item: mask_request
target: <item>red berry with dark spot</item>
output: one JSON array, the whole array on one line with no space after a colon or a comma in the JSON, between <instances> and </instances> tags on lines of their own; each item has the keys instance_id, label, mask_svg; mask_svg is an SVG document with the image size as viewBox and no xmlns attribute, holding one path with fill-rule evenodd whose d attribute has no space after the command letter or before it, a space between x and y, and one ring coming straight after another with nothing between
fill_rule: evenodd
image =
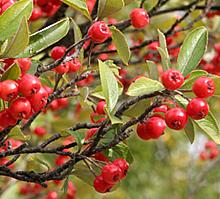
<instances>
[{"instance_id":1,"label":"red berry with dark spot","mask_svg":"<svg viewBox=\"0 0 220 199\"><path fill-rule=\"evenodd\" d=\"M103 101L99 101L96 108L96 112L101 115L101 114L105 114L105 109L104 109L106 105L106 102L102 100Z\"/></svg>"},{"instance_id":2,"label":"red berry with dark spot","mask_svg":"<svg viewBox=\"0 0 220 199\"><path fill-rule=\"evenodd\" d=\"M11 80L6 80L0 83L0 98L4 100L5 101L11 101L15 99L17 97L18 93L18 85L15 81Z\"/></svg>"},{"instance_id":3,"label":"red berry with dark spot","mask_svg":"<svg viewBox=\"0 0 220 199\"><path fill-rule=\"evenodd\" d=\"M117 166L113 164L109 164L105 165L102 169L102 173L103 179L106 183L110 184L114 184L118 182L120 180L121 172L122 172L120 168Z\"/></svg>"},{"instance_id":4,"label":"red berry with dark spot","mask_svg":"<svg viewBox=\"0 0 220 199\"><path fill-rule=\"evenodd\" d=\"M149 17L146 11L144 10L146 9L140 8L135 8L135 10L134 8L130 14L131 23L134 27L140 29L138 28L143 28L149 24Z\"/></svg>"},{"instance_id":5,"label":"red berry with dark spot","mask_svg":"<svg viewBox=\"0 0 220 199\"><path fill-rule=\"evenodd\" d=\"M213 95L215 91L215 85L213 80L207 77L201 77L199 78L194 82L193 87L193 91L197 97L201 98L205 98L209 97Z\"/></svg>"},{"instance_id":6,"label":"red berry with dark spot","mask_svg":"<svg viewBox=\"0 0 220 199\"><path fill-rule=\"evenodd\" d=\"M105 22L103 21L99 21L97 22L96 22L89 28L88 33L89 37L96 43L102 43L106 40L111 36L111 33L109 28Z\"/></svg>"},{"instance_id":7,"label":"red berry with dark spot","mask_svg":"<svg viewBox=\"0 0 220 199\"><path fill-rule=\"evenodd\" d=\"M103 177L101 174L100 176L96 176L95 180L94 181L93 185L96 191L100 193L104 193L109 192L113 185L111 184L106 183L103 179Z\"/></svg>"},{"instance_id":8,"label":"red berry with dark spot","mask_svg":"<svg viewBox=\"0 0 220 199\"><path fill-rule=\"evenodd\" d=\"M41 87L41 83L39 79L38 78L34 76L29 74L25 74L18 83L19 83L19 91L23 96L27 97L31 96L35 94L39 91Z\"/></svg>"},{"instance_id":9,"label":"red berry with dark spot","mask_svg":"<svg viewBox=\"0 0 220 199\"><path fill-rule=\"evenodd\" d=\"M23 97L19 98L12 102L9 108L9 112L13 118L14 117L16 119L28 119L31 113L31 105L29 101L25 98L21 98Z\"/></svg>"},{"instance_id":10,"label":"red berry with dark spot","mask_svg":"<svg viewBox=\"0 0 220 199\"><path fill-rule=\"evenodd\" d=\"M14 117L11 117L13 116L9 113L8 109L4 109L4 110L0 112L0 127L4 128L2 129L9 127L9 126L13 126L16 125L17 121Z\"/></svg>"},{"instance_id":11,"label":"red berry with dark spot","mask_svg":"<svg viewBox=\"0 0 220 199\"><path fill-rule=\"evenodd\" d=\"M54 47L51 51L51 57L55 60L57 60L63 57L66 51L66 47L62 46L58 46Z\"/></svg>"},{"instance_id":12,"label":"red berry with dark spot","mask_svg":"<svg viewBox=\"0 0 220 199\"><path fill-rule=\"evenodd\" d=\"M79 71L79 70L81 66L80 60L77 58L73 59L72 61L65 63L69 65L69 69L68 73L73 73Z\"/></svg>"},{"instance_id":13,"label":"red berry with dark spot","mask_svg":"<svg viewBox=\"0 0 220 199\"><path fill-rule=\"evenodd\" d=\"M178 130L182 129L186 126L188 118L186 111L182 108L173 108L169 110L168 110L165 115L165 121L168 127L172 129Z\"/></svg>"},{"instance_id":14,"label":"red berry with dark spot","mask_svg":"<svg viewBox=\"0 0 220 199\"><path fill-rule=\"evenodd\" d=\"M187 111L188 117L189 115L192 119L197 120L203 119L209 112L209 108L208 103L203 99L199 98L195 98L191 100L187 106Z\"/></svg>"},{"instance_id":15,"label":"red berry with dark spot","mask_svg":"<svg viewBox=\"0 0 220 199\"><path fill-rule=\"evenodd\" d=\"M121 169L122 172L121 173L120 179L126 178L125 177L127 174L127 172L129 168L129 164L125 159L119 158L115 160L114 159L113 164L117 166Z\"/></svg>"},{"instance_id":16,"label":"red berry with dark spot","mask_svg":"<svg viewBox=\"0 0 220 199\"><path fill-rule=\"evenodd\" d=\"M162 82L166 89L171 90L175 90L180 88L184 82L184 78L180 71L172 69L170 69L166 71L162 74L161 80L162 78Z\"/></svg>"},{"instance_id":17,"label":"red berry with dark spot","mask_svg":"<svg viewBox=\"0 0 220 199\"><path fill-rule=\"evenodd\" d=\"M212 149L210 154L209 157L211 159L215 159L219 154L219 152L217 148L216 149Z\"/></svg>"}]
</instances>

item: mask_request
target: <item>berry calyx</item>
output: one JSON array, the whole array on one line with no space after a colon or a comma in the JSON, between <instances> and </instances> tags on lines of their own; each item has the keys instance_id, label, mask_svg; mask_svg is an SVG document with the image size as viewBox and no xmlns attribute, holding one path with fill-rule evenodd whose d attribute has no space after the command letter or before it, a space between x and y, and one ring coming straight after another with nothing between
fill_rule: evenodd
<instances>
[{"instance_id":1,"label":"berry calyx","mask_svg":"<svg viewBox=\"0 0 220 199\"><path fill-rule=\"evenodd\" d=\"M93 42L98 43L102 43L106 40L111 36L111 33L109 28L105 22L103 21L99 21L97 22L96 22L89 28L88 33L89 37L91 38Z\"/></svg>"},{"instance_id":2,"label":"berry calyx","mask_svg":"<svg viewBox=\"0 0 220 199\"><path fill-rule=\"evenodd\" d=\"M120 168L117 166L113 164L109 164L105 165L102 169L102 173L103 179L106 183L110 184L114 184L120 180L121 172L122 172Z\"/></svg>"},{"instance_id":3,"label":"berry calyx","mask_svg":"<svg viewBox=\"0 0 220 199\"><path fill-rule=\"evenodd\" d=\"M134 27L139 29L142 28L143 28L149 24L149 18L148 13L144 10L146 9L140 8L135 8L135 10L134 8L130 14L131 23Z\"/></svg>"},{"instance_id":4,"label":"berry calyx","mask_svg":"<svg viewBox=\"0 0 220 199\"><path fill-rule=\"evenodd\" d=\"M201 77L199 78L194 82L193 87L192 89L196 96L200 98L205 98L209 97L213 95L215 91L215 86L214 82L211 78L205 77Z\"/></svg>"},{"instance_id":5,"label":"berry calyx","mask_svg":"<svg viewBox=\"0 0 220 199\"><path fill-rule=\"evenodd\" d=\"M173 108L169 110L168 110L165 115L165 121L168 127L175 130L179 130L184 128L186 126L188 118L186 111L182 108Z\"/></svg>"},{"instance_id":6,"label":"berry calyx","mask_svg":"<svg viewBox=\"0 0 220 199\"><path fill-rule=\"evenodd\" d=\"M204 99L200 98L195 98L191 100L187 106L187 111L188 117L189 115L192 119L197 120L203 119L208 113L209 112L209 108L208 104Z\"/></svg>"},{"instance_id":7,"label":"berry calyx","mask_svg":"<svg viewBox=\"0 0 220 199\"><path fill-rule=\"evenodd\" d=\"M180 88L184 82L184 78L180 71L172 69L170 69L166 71L162 74L161 80L162 78L162 82L166 89L171 90L175 90Z\"/></svg>"}]
</instances>

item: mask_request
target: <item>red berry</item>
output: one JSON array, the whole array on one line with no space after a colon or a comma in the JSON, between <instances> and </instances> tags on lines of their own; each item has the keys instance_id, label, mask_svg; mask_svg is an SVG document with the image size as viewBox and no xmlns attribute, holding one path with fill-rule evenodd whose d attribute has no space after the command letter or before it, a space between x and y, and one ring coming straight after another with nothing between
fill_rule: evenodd
<instances>
[{"instance_id":1,"label":"red berry","mask_svg":"<svg viewBox=\"0 0 220 199\"><path fill-rule=\"evenodd\" d=\"M181 108L173 108L169 110L168 110L165 115L165 121L168 127L172 129L178 130L182 129L186 126L187 122L188 119L187 114L185 110Z\"/></svg>"},{"instance_id":2,"label":"red berry","mask_svg":"<svg viewBox=\"0 0 220 199\"><path fill-rule=\"evenodd\" d=\"M16 125L17 121L14 117L11 117L13 116L9 113L8 109L6 109L0 112L0 127L4 128L8 128L7 127Z\"/></svg>"},{"instance_id":3,"label":"red berry","mask_svg":"<svg viewBox=\"0 0 220 199\"><path fill-rule=\"evenodd\" d=\"M89 140L93 135L97 132L98 128L94 128L87 130L86 134L85 141Z\"/></svg>"},{"instance_id":4,"label":"red berry","mask_svg":"<svg viewBox=\"0 0 220 199\"><path fill-rule=\"evenodd\" d=\"M47 133L46 129L43 127L36 127L34 130L34 134L40 137L46 135Z\"/></svg>"},{"instance_id":5,"label":"red berry","mask_svg":"<svg viewBox=\"0 0 220 199\"><path fill-rule=\"evenodd\" d=\"M41 84L38 78L34 76L29 74L25 74L21 79L19 82L19 91L23 96L28 97L35 94L40 90L41 86Z\"/></svg>"},{"instance_id":6,"label":"red berry","mask_svg":"<svg viewBox=\"0 0 220 199\"><path fill-rule=\"evenodd\" d=\"M106 40L111 36L111 33L109 28L106 23L102 21L99 21L92 24L93 25L89 28L88 33L89 37L96 43L102 43Z\"/></svg>"},{"instance_id":7,"label":"red berry","mask_svg":"<svg viewBox=\"0 0 220 199\"><path fill-rule=\"evenodd\" d=\"M208 149L213 149L217 148L217 147L216 143L212 141L209 141L205 144L205 148Z\"/></svg>"},{"instance_id":8,"label":"red berry","mask_svg":"<svg viewBox=\"0 0 220 199\"><path fill-rule=\"evenodd\" d=\"M168 106L164 104L165 105L162 105L158 107L154 108L153 112L154 111L156 113L166 113L168 111L169 107Z\"/></svg>"},{"instance_id":9,"label":"red berry","mask_svg":"<svg viewBox=\"0 0 220 199\"><path fill-rule=\"evenodd\" d=\"M18 64L21 70L22 74L25 74L30 68L32 63L30 58L18 58L20 59L16 59L16 61Z\"/></svg>"},{"instance_id":10,"label":"red berry","mask_svg":"<svg viewBox=\"0 0 220 199\"><path fill-rule=\"evenodd\" d=\"M55 72L59 74L63 74L68 72L69 70L69 64L64 63L66 64L61 64L55 68L54 69Z\"/></svg>"},{"instance_id":11,"label":"red berry","mask_svg":"<svg viewBox=\"0 0 220 199\"><path fill-rule=\"evenodd\" d=\"M202 161L207 160L208 156L207 152L203 151L202 151L199 156L201 160L204 160Z\"/></svg>"},{"instance_id":12,"label":"red berry","mask_svg":"<svg viewBox=\"0 0 220 199\"><path fill-rule=\"evenodd\" d=\"M49 191L51 192L48 192L46 199L58 199L58 193L54 191Z\"/></svg>"},{"instance_id":13,"label":"red berry","mask_svg":"<svg viewBox=\"0 0 220 199\"><path fill-rule=\"evenodd\" d=\"M21 98L23 97L19 98L12 102L9 108L9 111L13 118L14 117L16 119L28 119L30 115L31 111L31 105L29 101L25 98Z\"/></svg>"},{"instance_id":14,"label":"red berry","mask_svg":"<svg viewBox=\"0 0 220 199\"><path fill-rule=\"evenodd\" d=\"M168 70L163 73L161 78L162 80L163 85L169 90L175 90L181 87L184 82L184 78L180 71L172 69L170 69Z\"/></svg>"},{"instance_id":15,"label":"red berry","mask_svg":"<svg viewBox=\"0 0 220 199\"><path fill-rule=\"evenodd\" d=\"M113 185L111 184L106 183L103 179L103 177L101 174L99 177L98 175L95 179L93 184L96 191L100 193L104 193L109 192Z\"/></svg>"},{"instance_id":16,"label":"red berry","mask_svg":"<svg viewBox=\"0 0 220 199\"><path fill-rule=\"evenodd\" d=\"M15 81L11 80L6 80L0 83L0 98L1 98L5 101L9 101L13 100L17 97L18 93L18 85Z\"/></svg>"},{"instance_id":17,"label":"red berry","mask_svg":"<svg viewBox=\"0 0 220 199\"><path fill-rule=\"evenodd\" d=\"M102 100L103 101L99 101L96 108L96 112L101 115L104 114L105 114L105 110L104 109L106 105L106 102Z\"/></svg>"},{"instance_id":18,"label":"red berry","mask_svg":"<svg viewBox=\"0 0 220 199\"><path fill-rule=\"evenodd\" d=\"M130 14L131 22L131 24L136 28L143 28L149 24L149 17L146 11L142 8L135 8L135 10L134 8Z\"/></svg>"},{"instance_id":19,"label":"red berry","mask_svg":"<svg viewBox=\"0 0 220 199\"><path fill-rule=\"evenodd\" d=\"M31 104L34 111L37 112L44 108L47 103L48 95L48 93L42 86L39 91L35 94L30 97L28 97L28 99Z\"/></svg>"},{"instance_id":20,"label":"red berry","mask_svg":"<svg viewBox=\"0 0 220 199\"><path fill-rule=\"evenodd\" d=\"M62 165L67 161L68 157L69 156L60 156L62 155L58 156L55 160L55 164L58 166L61 166Z\"/></svg>"},{"instance_id":21,"label":"red berry","mask_svg":"<svg viewBox=\"0 0 220 199\"><path fill-rule=\"evenodd\" d=\"M209 157L211 159L215 159L219 154L219 153L218 149L212 149L210 154Z\"/></svg>"},{"instance_id":22,"label":"red berry","mask_svg":"<svg viewBox=\"0 0 220 199\"><path fill-rule=\"evenodd\" d=\"M57 99L58 105L60 109L65 108L68 106L69 102L68 98L59 98L61 99Z\"/></svg>"},{"instance_id":23,"label":"red berry","mask_svg":"<svg viewBox=\"0 0 220 199\"><path fill-rule=\"evenodd\" d=\"M197 97L201 98L205 98L209 97L213 95L215 91L215 85L213 80L207 77L201 77L199 78L194 82L193 87L193 91Z\"/></svg>"},{"instance_id":24,"label":"red berry","mask_svg":"<svg viewBox=\"0 0 220 199\"><path fill-rule=\"evenodd\" d=\"M55 60L57 60L63 57L66 51L66 47L62 46L58 46L54 47L51 51L51 57Z\"/></svg>"},{"instance_id":25,"label":"red berry","mask_svg":"<svg viewBox=\"0 0 220 199\"><path fill-rule=\"evenodd\" d=\"M137 127L137 134L140 138L144 140L148 140L152 138L151 137L150 135L146 130L146 124L145 123L146 121L143 122L138 124Z\"/></svg>"},{"instance_id":26,"label":"red berry","mask_svg":"<svg viewBox=\"0 0 220 199\"><path fill-rule=\"evenodd\" d=\"M67 72L72 73L76 72L80 69L81 65L80 60L77 58L73 59L72 61L65 63L69 65L69 71Z\"/></svg>"},{"instance_id":27,"label":"red berry","mask_svg":"<svg viewBox=\"0 0 220 199\"><path fill-rule=\"evenodd\" d=\"M35 21L39 19L43 14L42 10L40 8L36 7L35 7L32 12L32 14L30 18L30 21Z\"/></svg>"},{"instance_id":28,"label":"red berry","mask_svg":"<svg viewBox=\"0 0 220 199\"><path fill-rule=\"evenodd\" d=\"M110 184L114 184L120 180L121 172L122 172L120 168L117 166L113 164L109 164L105 165L102 169L102 173L103 179L106 183Z\"/></svg>"},{"instance_id":29,"label":"red berry","mask_svg":"<svg viewBox=\"0 0 220 199\"><path fill-rule=\"evenodd\" d=\"M191 100L187 106L187 112L188 116L189 116L195 120L199 120L204 118L208 113L209 112L209 108L208 103L203 99L199 98L195 98Z\"/></svg>"},{"instance_id":30,"label":"red berry","mask_svg":"<svg viewBox=\"0 0 220 199\"><path fill-rule=\"evenodd\" d=\"M119 158L115 160L114 160L113 164L117 166L121 169L122 173L121 171L121 175L120 179L126 178L125 177L127 174L127 172L129 168L129 164L125 159Z\"/></svg>"}]
</instances>

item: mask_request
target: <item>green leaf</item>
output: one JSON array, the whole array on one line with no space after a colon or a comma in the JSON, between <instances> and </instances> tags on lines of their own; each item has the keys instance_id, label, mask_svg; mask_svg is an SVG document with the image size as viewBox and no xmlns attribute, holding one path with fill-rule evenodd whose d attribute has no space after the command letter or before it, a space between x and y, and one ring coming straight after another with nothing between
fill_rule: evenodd
<instances>
[{"instance_id":1,"label":"green leaf","mask_svg":"<svg viewBox=\"0 0 220 199\"><path fill-rule=\"evenodd\" d=\"M142 77L140 78L138 78L135 82L131 84L129 88L128 87L127 95L132 96L137 96L145 94L153 93L153 92L162 90L164 88L162 84L158 81L150 79L151 78Z\"/></svg>"},{"instance_id":2,"label":"green leaf","mask_svg":"<svg viewBox=\"0 0 220 199\"><path fill-rule=\"evenodd\" d=\"M31 136L29 134L28 136L24 135L22 131L21 130L19 125L16 125L16 126L12 128L8 135L9 138L13 138L13 139L22 141L26 141L30 140Z\"/></svg>"},{"instance_id":3,"label":"green leaf","mask_svg":"<svg viewBox=\"0 0 220 199\"><path fill-rule=\"evenodd\" d=\"M117 80L110 68L103 62L99 60L99 67L100 77L101 81L102 91L104 95L105 99L107 103L107 107L108 107L110 113L111 113L117 103L119 96L119 90Z\"/></svg>"},{"instance_id":4,"label":"green leaf","mask_svg":"<svg viewBox=\"0 0 220 199\"><path fill-rule=\"evenodd\" d=\"M192 120L191 120L189 117L188 122L184 130L185 130L185 132L188 138L191 143L191 145L194 141L195 135L195 131Z\"/></svg>"},{"instance_id":5,"label":"green leaf","mask_svg":"<svg viewBox=\"0 0 220 199\"><path fill-rule=\"evenodd\" d=\"M101 0L100 2L99 0L98 11L98 18L102 18L108 16L109 16L122 9L124 6L125 5L124 0Z\"/></svg>"},{"instance_id":6,"label":"green leaf","mask_svg":"<svg viewBox=\"0 0 220 199\"><path fill-rule=\"evenodd\" d=\"M147 60L146 62L147 64L147 70L148 74L151 79L158 80L159 79L159 75L157 67L157 65L152 61Z\"/></svg>"},{"instance_id":7,"label":"green leaf","mask_svg":"<svg viewBox=\"0 0 220 199\"><path fill-rule=\"evenodd\" d=\"M190 32L184 41L182 47L181 45L180 51L178 56L177 65L177 69L181 71L185 77L188 74L197 67L201 60L206 50L208 39L208 32L206 28L204 27L200 27Z\"/></svg>"},{"instance_id":8,"label":"green leaf","mask_svg":"<svg viewBox=\"0 0 220 199\"><path fill-rule=\"evenodd\" d=\"M212 78L213 79L216 86L215 85L216 89L214 95L215 96L220 96L220 85L219 87L220 83L220 77L216 75L213 75Z\"/></svg>"},{"instance_id":9,"label":"green leaf","mask_svg":"<svg viewBox=\"0 0 220 199\"><path fill-rule=\"evenodd\" d=\"M13 80L17 80L19 77L21 73L21 70L17 63L14 63L11 67L7 69L3 75L2 74L1 81L3 81L8 79Z\"/></svg>"},{"instance_id":10,"label":"green leaf","mask_svg":"<svg viewBox=\"0 0 220 199\"><path fill-rule=\"evenodd\" d=\"M63 184L62 191L63 189L64 194L66 194L68 189L69 176L67 176Z\"/></svg>"},{"instance_id":11,"label":"green leaf","mask_svg":"<svg viewBox=\"0 0 220 199\"><path fill-rule=\"evenodd\" d=\"M220 130L217 122L213 114L212 114L210 110L209 113L204 119L198 120L193 120L193 124L195 124L197 126L212 139L218 144L220 144ZM176 100L185 108L187 106L188 102L187 100L180 96L175 96Z\"/></svg>"},{"instance_id":12,"label":"green leaf","mask_svg":"<svg viewBox=\"0 0 220 199\"><path fill-rule=\"evenodd\" d=\"M62 20L33 34L32 36L31 34L29 46L25 49L23 53L19 54L18 57L30 57L42 51L60 40L67 35L67 34L69 30L69 20L70 19L66 18Z\"/></svg>"},{"instance_id":13,"label":"green leaf","mask_svg":"<svg viewBox=\"0 0 220 199\"><path fill-rule=\"evenodd\" d=\"M160 47L158 47L157 50L159 53L161 58L163 70L164 71L168 70L170 68L170 64L169 57L167 57L166 52Z\"/></svg>"},{"instance_id":14,"label":"green leaf","mask_svg":"<svg viewBox=\"0 0 220 199\"><path fill-rule=\"evenodd\" d=\"M209 74L205 71L203 70L195 70L191 72L189 78L187 78L184 82L183 86L180 88L185 89L191 89L193 84L195 81L197 79L202 76L205 76Z\"/></svg>"},{"instance_id":15,"label":"green leaf","mask_svg":"<svg viewBox=\"0 0 220 199\"><path fill-rule=\"evenodd\" d=\"M111 123L112 125L117 124L121 124L124 122L122 120L115 116L114 115L113 113L109 113L107 109L106 111L107 113L109 118L111 121Z\"/></svg>"},{"instance_id":16,"label":"green leaf","mask_svg":"<svg viewBox=\"0 0 220 199\"><path fill-rule=\"evenodd\" d=\"M125 36L121 31L116 28L116 27L113 26L110 28L112 33L112 38L113 42L116 47L118 54L122 61L123 61L127 66L131 55L130 48L129 48L127 40Z\"/></svg>"},{"instance_id":17,"label":"green leaf","mask_svg":"<svg viewBox=\"0 0 220 199\"><path fill-rule=\"evenodd\" d=\"M91 16L90 15L85 1L81 0L62 0L62 2L75 9L79 11L80 12L90 20L91 20Z\"/></svg>"},{"instance_id":18,"label":"green leaf","mask_svg":"<svg viewBox=\"0 0 220 199\"><path fill-rule=\"evenodd\" d=\"M19 54L20 53L28 46L29 40L29 30L27 20L24 18L23 18L17 31L13 37L9 41L7 47L4 52L2 56L2 57L7 58L12 58Z\"/></svg>"},{"instance_id":19,"label":"green leaf","mask_svg":"<svg viewBox=\"0 0 220 199\"><path fill-rule=\"evenodd\" d=\"M13 5L6 10L0 17L0 25L1 29L0 34L0 41L4 41L9 38L13 36L17 31L17 30L19 27L23 18L29 19L30 15L31 16L33 5L33 1L31 0L22 0L18 1Z\"/></svg>"},{"instance_id":20,"label":"green leaf","mask_svg":"<svg viewBox=\"0 0 220 199\"><path fill-rule=\"evenodd\" d=\"M163 49L164 52L162 54L164 53L164 55L162 55L161 54L159 49L160 56L161 55L163 64L167 63L166 64L164 67L165 70L168 70L171 66L171 64L168 51L167 49L166 38L164 34L158 29L158 33L159 37L160 48ZM163 60L164 59L166 60Z\"/></svg>"}]
</instances>

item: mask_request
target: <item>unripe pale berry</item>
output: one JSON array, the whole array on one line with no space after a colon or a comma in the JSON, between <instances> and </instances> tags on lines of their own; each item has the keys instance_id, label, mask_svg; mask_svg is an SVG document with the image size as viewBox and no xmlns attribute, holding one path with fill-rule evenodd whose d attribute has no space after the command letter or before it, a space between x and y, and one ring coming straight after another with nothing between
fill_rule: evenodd
<instances>
[{"instance_id":1,"label":"unripe pale berry","mask_svg":"<svg viewBox=\"0 0 220 199\"><path fill-rule=\"evenodd\" d=\"M166 71L162 74L161 80L162 78L162 82L166 89L171 90L175 90L180 88L184 82L184 78L180 71L172 69L170 69Z\"/></svg>"},{"instance_id":2,"label":"unripe pale berry","mask_svg":"<svg viewBox=\"0 0 220 199\"><path fill-rule=\"evenodd\" d=\"M197 97L201 98L205 98L209 97L213 95L215 91L215 86L214 82L211 78L205 77L201 77L199 78L194 82L193 87L193 91Z\"/></svg>"},{"instance_id":3,"label":"unripe pale berry","mask_svg":"<svg viewBox=\"0 0 220 199\"><path fill-rule=\"evenodd\" d=\"M168 110L165 115L165 121L168 127L172 129L178 130L182 129L186 126L188 118L186 111L182 108L173 108L169 110Z\"/></svg>"},{"instance_id":4,"label":"unripe pale berry","mask_svg":"<svg viewBox=\"0 0 220 199\"><path fill-rule=\"evenodd\" d=\"M135 8L135 10L134 8L130 14L131 22L131 23L134 27L139 29L142 28L143 28L149 24L149 17L146 11L142 8Z\"/></svg>"}]
</instances>

